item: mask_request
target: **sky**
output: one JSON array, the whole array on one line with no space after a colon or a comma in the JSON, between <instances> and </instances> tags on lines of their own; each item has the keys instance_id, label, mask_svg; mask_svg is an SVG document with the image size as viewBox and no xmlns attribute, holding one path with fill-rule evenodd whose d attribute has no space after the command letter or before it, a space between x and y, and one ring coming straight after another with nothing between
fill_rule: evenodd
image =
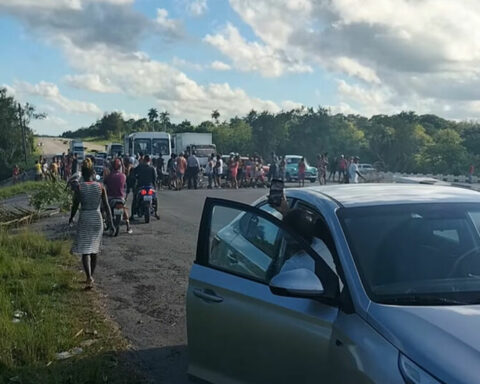
<instances>
[{"instance_id":1,"label":"sky","mask_svg":"<svg viewBox=\"0 0 480 384\"><path fill-rule=\"evenodd\" d=\"M54 135L88 126L108 112L119 111L126 119L145 117L150 108L169 112L173 122L189 120L195 123L210 119L212 110L219 110L222 119L245 115L251 110L276 112L304 106L329 108L333 112L353 113L367 116L412 111L419 113L434 113L449 119L471 120L480 118L480 2L475 0L118 0L0 0L0 85L20 101L33 103L48 118L31 123L36 133Z\"/></svg>"}]
</instances>

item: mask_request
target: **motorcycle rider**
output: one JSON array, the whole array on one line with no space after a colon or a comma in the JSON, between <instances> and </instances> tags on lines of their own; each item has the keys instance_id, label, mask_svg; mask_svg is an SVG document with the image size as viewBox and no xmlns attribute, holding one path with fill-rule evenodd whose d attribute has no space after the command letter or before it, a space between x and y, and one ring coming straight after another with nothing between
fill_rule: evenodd
<instances>
[{"instance_id":1,"label":"motorcycle rider","mask_svg":"<svg viewBox=\"0 0 480 384\"><path fill-rule=\"evenodd\" d=\"M143 187L150 187L155 188L157 175L155 169L150 164L150 157L147 155L145 155L139 165L133 170L136 181L136 186L134 192L132 203L132 214L129 220L133 220L133 216L136 212L136 208L138 203L137 198L139 190ZM155 216L158 220L160 218L157 212L158 208L158 202L156 197L154 203L155 212Z\"/></svg>"},{"instance_id":2,"label":"motorcycle rider","mask_svg":"<svg viewBox=\"0 0 480 384\"><path fill-rule=\"evenodd\" d=\"M124 219L126 222L127 229L127 233L131 234L133 232L131 228L128 216L128 212L127 208L125 204L126 177L122 170L122 163L120 159L116 158L112 164L112 171L104 179L104 184L107 190L107 195L110 207L112 209L112 204L114 200L122 200L124 205Z\"/></svg>"}]
</instances>

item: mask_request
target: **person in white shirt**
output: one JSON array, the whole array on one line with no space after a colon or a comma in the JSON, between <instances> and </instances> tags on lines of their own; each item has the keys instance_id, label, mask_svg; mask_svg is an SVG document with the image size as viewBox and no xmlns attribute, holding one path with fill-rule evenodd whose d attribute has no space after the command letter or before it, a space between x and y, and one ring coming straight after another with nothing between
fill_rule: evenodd
<instances>
[{"instance_id":1,"label":"person in white shirt","mask_svg":"<svg viewBox=\"0 0 480 384\"><path fill-rule=\"evenodd\" d=\"M359 159L358 157L355 157L353 161L353 162L350 163L348 170L349 182L351 183L355 183L355 184L359 182L359 178L360 176L363 180L367 180L365 178L359 171L358 165Z\"/></svg>"},{"instance_id":2,"label":"person in white shirt","mask_svg":"<svg viewBox=\"0 0 480 384\"><path fill-rule=\"evenodd\" d=\"M223 161L220 155L217 155L217 160L215 165L214 168L215 186L219 188L221 188L221 180L223 173Z\"/></svg>"},{"instance_id":3,"label":"person in white shirt","mask_svg":"<svg viewBox=\"0 0 480 384\"><path fill-rule=\"evenodd\" d=\"M214 170L216 162L215 157L216 156L212 153L211 157L208 160L207 165L205 168L205 174L207 175L208 179L208 188L211 189L214 181ZM215 183L216 185L216 180Z\"/></svg>"}]
</instances>

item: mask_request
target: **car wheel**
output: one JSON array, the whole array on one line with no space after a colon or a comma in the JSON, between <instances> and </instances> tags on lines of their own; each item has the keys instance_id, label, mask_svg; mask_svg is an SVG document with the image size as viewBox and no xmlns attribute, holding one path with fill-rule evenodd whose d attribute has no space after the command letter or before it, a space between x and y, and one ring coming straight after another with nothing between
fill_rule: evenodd
<instances>
[{"instance_id":1,"label":"car wheel","mask_svg":"<svg viewBox=\"0 0 480 384\"><path fill-rule=\"evenodd\" d=\"M287 182L291 182L292 181L291 177L289 173L286 173L286 178Z\"/></svg>"},{"instance_id":2,"label":"car wheel","mask_svg":"<svg viewBox=\"0 0 480 384\"><path fill-rule=\"evenodd\" d=\"M311 178L310 181L311 183L315 183L316 182L316 178Z\"/></svg>"}]
</instances>

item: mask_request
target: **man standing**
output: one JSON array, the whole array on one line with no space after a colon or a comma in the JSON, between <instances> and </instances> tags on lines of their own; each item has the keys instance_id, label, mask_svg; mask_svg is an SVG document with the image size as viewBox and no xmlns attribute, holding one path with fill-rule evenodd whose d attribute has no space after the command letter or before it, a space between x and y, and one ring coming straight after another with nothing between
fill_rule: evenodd
<instances>
[{"instance_id":1,"label":"man standing","mask_svg":"<svg viewBox=\"0 0 480 384\"><path fill-rule=\"evenodd\" d=\"M71 170L72 175L76 173L77 173L78 169L78 156L76 152L73 156L73 158Z\"/></svg>"},{"instance_id":2,"label":"man standing","mask_svg":"<svg viewBox=\"0 0 480 384\"><path fill-rule=\"evenodd\" d=\"M172 153L170 158L167 163L167 169L169 180L169 189L176 189L176 155Z\"/></svg>"},{"instance_id":3,"label":"man standing","mask_svg":"<svg viewBox=\"0 0 480 384\"><path fill-rule=\"evenodd\" d=\"M182 152L177 158L176 170L177 182L177 190L179 190L183 189L185 172L187 167L187 162Z\"/></svg>"},{"instance_id":4,"label":"man standing","mask_svg":"<svg viewBox=\"0 0 480 384\"><path fill-rule=\"evenodd\" d=\"M341 155L341 156L338 163L339 181L338 179L339 182L344 182L346 178L347 174L347 160L346 160L344 155Z\"/></svg>"},{"instance_id":5,"label":"man standing","mask_svg":"<svg viewBox=\"0 0 480 384\"><path fill-rule=\"evenodd\" d=\"M212 153L210 158L208 160L207 167L206 165L205 172L208 178L208 188L211 189L213 184L214 178L214 170L216 162L215 159L215 155ZM216 180L215 183L216 185Z\"/></svg>"},{"instance_id":6,"label":"man standing","mask_svg":"<svg viewBox=\"0 0 480 384\"><path fill-rule=\"evenodd\" d=\"M197 190L197 181L198 175L200 168L200 164L198 159L196 155L194 150L191 155L188 157L187 164L188 185L188 189L192 189L192 187Z\"/></svg>"},{"instance_id":7,"label":"man standing","mask_svg":"<svg viewBox=\"0 0 480 384\"><path fill-rule=\"evenodd\" d=\"M350 183L355 183L355 184L359 182L358 178L360 177L364 180L366 180L364 176L359 172L358 166L359 158L355 157L348 167L348 178Z\"/></svg>"},{"instance_id":8,"label":"man standing","mask_svg":"<svg viewBox=\"0 0 480 384\"><path fill-rule=\"evenodd\" d=\"M469 168L469 183L472 184L473 177L474 171L474 166L472 163Z\"/></svg>"}]
</instances>

